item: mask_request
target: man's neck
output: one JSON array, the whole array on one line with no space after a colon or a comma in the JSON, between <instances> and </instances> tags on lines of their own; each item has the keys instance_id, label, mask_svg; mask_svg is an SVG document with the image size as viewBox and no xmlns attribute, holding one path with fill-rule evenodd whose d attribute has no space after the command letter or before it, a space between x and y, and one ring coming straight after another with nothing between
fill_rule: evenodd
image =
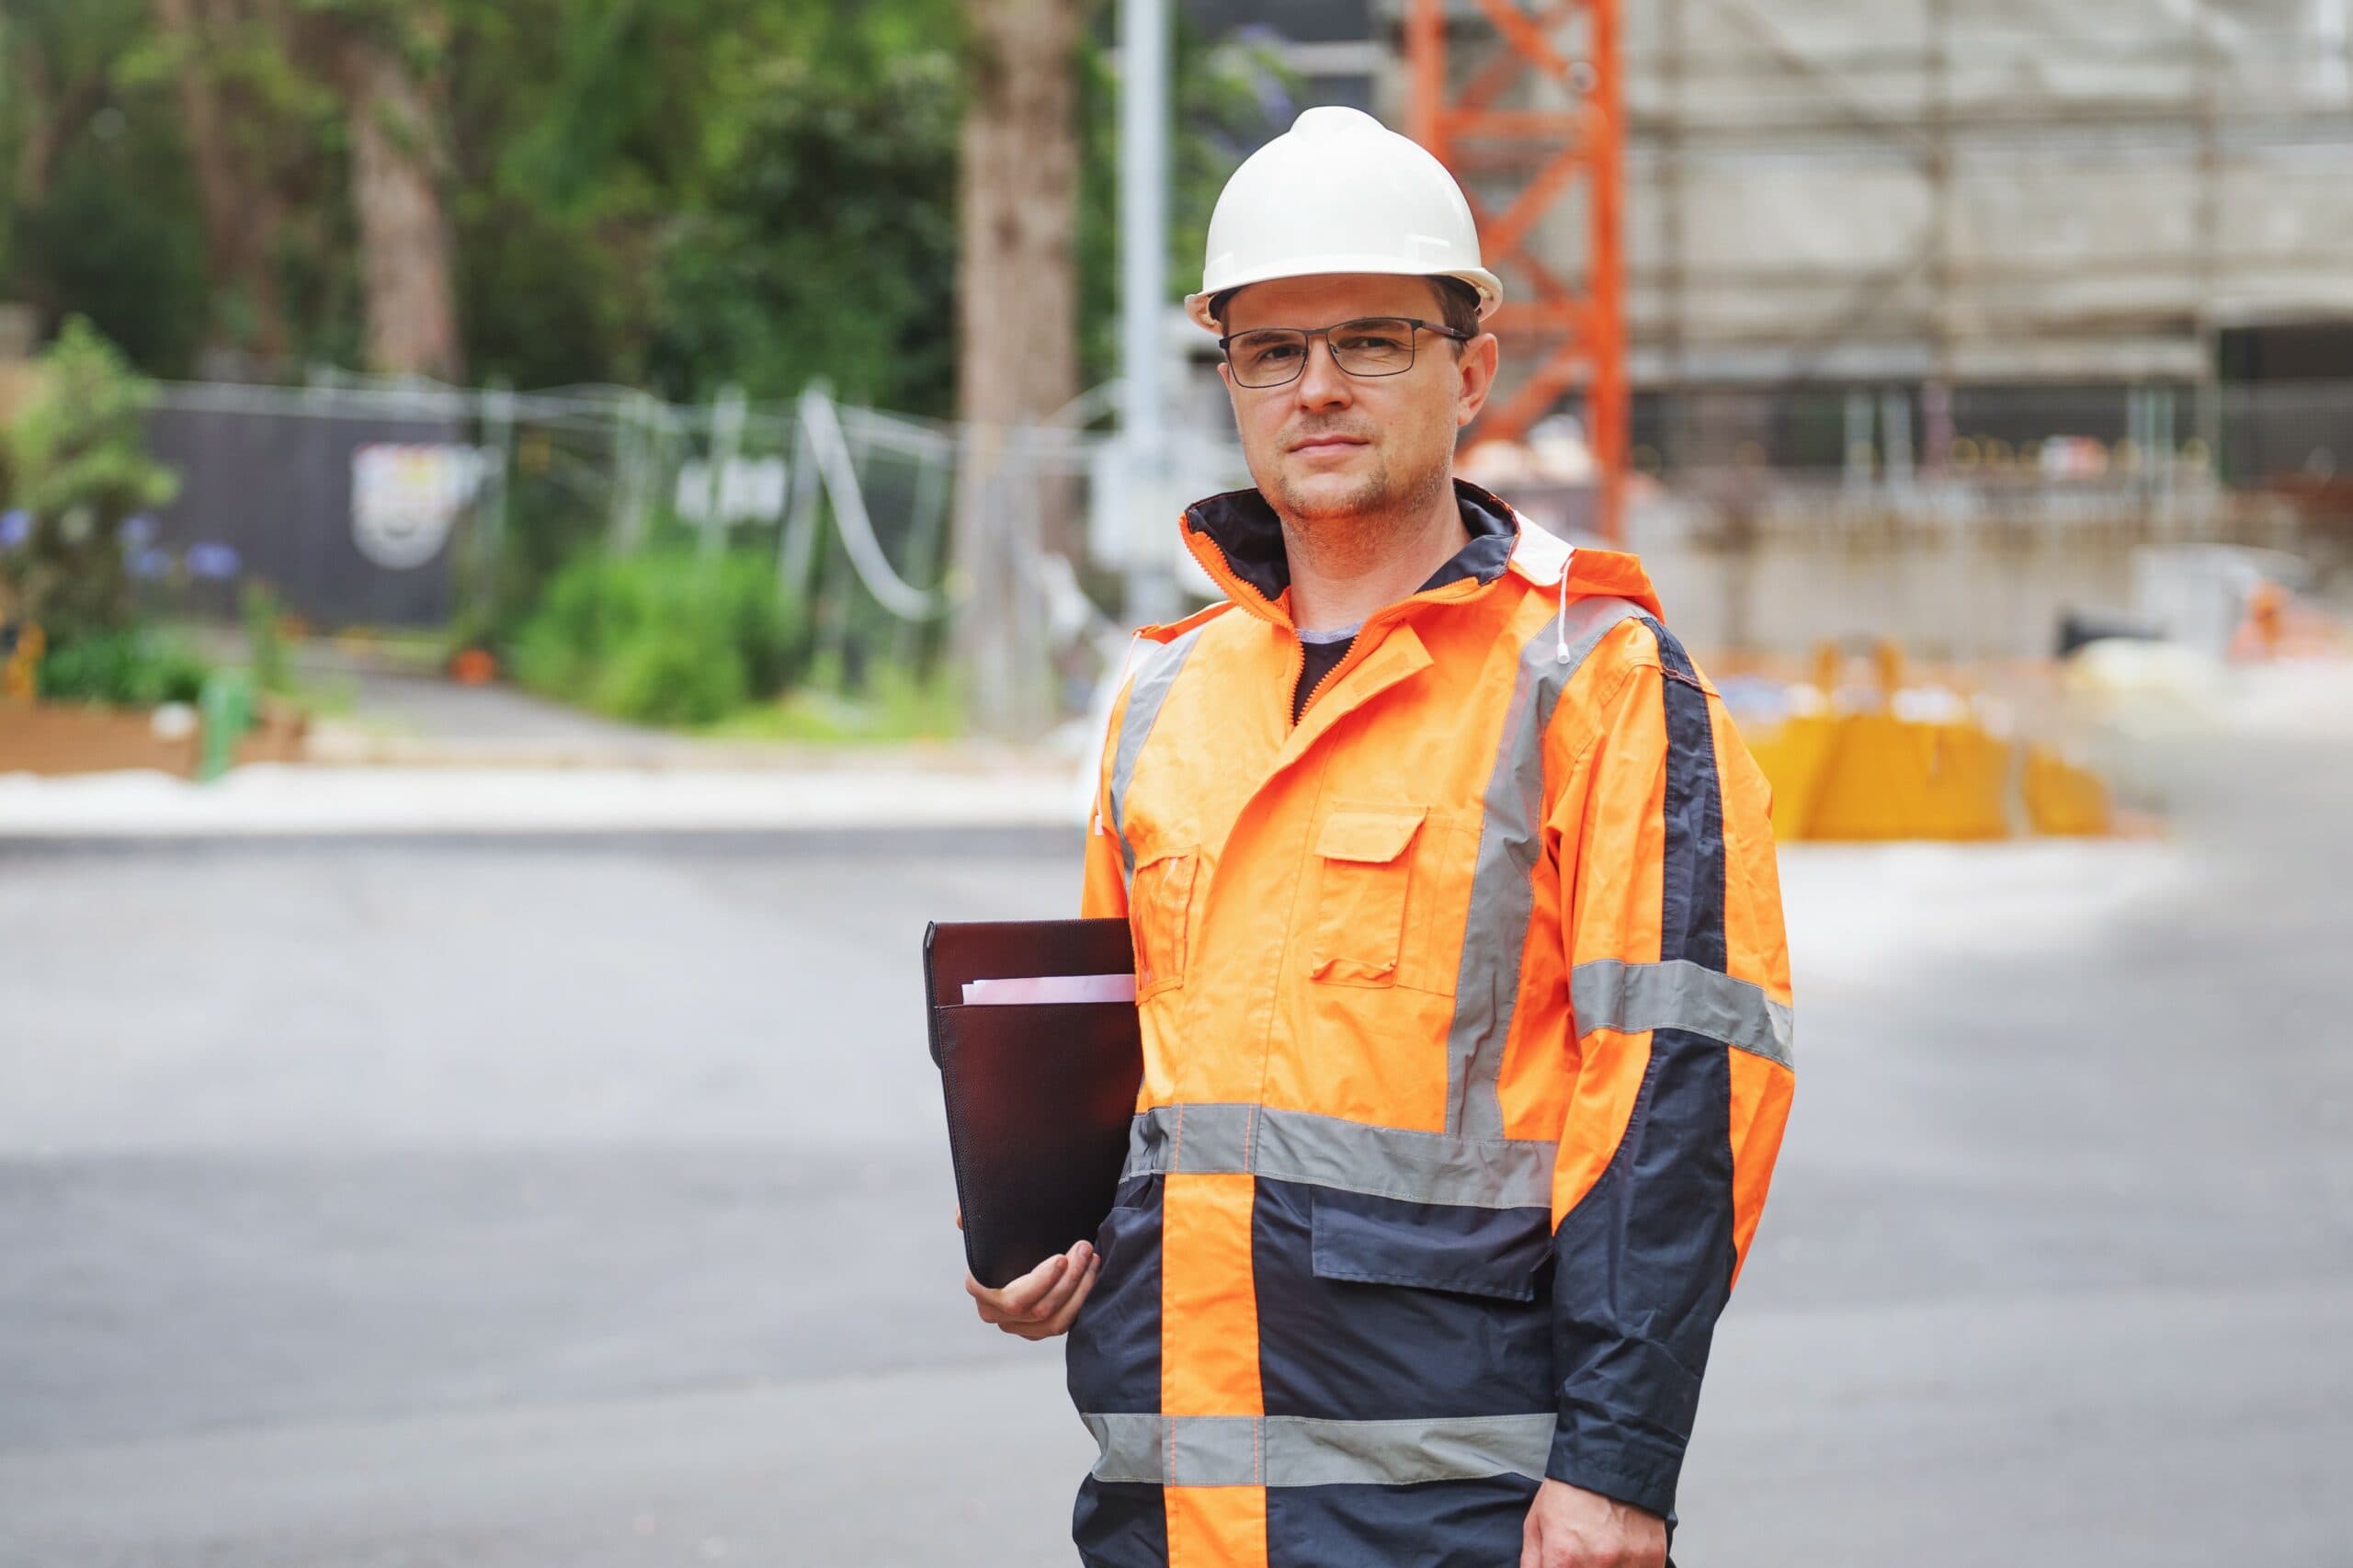
<instances>
[{"instance_id":1,"label":"man's neck","mask_svg":"<svg viewBox=\"0 0 2353 1568\"><path fill-rule=\"evenodd\" d=\"M1355 627L1373 613L1407 597L1469 542L1451 480L1441 487L1432 504L1412 515L1362 514L1300 521L1281 519L1290 579L1290 614L1294 625L1310 631Z\"/></svg>"}]
</instances>

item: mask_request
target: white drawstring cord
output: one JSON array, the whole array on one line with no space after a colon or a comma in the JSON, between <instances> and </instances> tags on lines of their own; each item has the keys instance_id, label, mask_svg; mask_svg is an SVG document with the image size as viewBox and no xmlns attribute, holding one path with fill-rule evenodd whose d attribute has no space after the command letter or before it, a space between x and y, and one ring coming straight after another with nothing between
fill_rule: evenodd
<instances>
[{"instance_id":1,"label":"white drawstring cord","mask_svg":"<svg viewBox=\"0 0 2353 1568\"><path fill-rule=\"evenodd\" d=\"M1559 605L1556 621L1556 663L1564 665L1570 662L1572 656L1565 636L1565 621L1567 588L1574 551L1563 562L1559 585Z\"/></svg>"}]
</instances>

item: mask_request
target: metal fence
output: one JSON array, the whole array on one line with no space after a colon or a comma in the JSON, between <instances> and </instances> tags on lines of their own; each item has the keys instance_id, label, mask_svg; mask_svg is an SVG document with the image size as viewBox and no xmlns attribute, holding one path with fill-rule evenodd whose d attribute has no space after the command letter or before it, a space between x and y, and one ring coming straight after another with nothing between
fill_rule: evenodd
<instances>
[{"instance_id":1,"label":"metal fence","mask_svg":"<svg viewBox=\"0 0 2353 1568\"><path fill-rule=\"evenodd\" d=\"M1123 587L1140 554L1181 573L1171 494L1142 497L1121 481L1112 437L1056 424L991 432L840 405L817 388L790 403L665 403L633 389L590 387L523 393L341 378L301 388L179 384L164 387L152 423L154 450L182 472L180 496L154 520L151 592L197 613L227 613L239 580L267 580L290 609L318 626L445 627L460 636L512 631L552 573L581 552L670 549L757 553L809 613L818 667L853 689L880 669L930 671L948 661L1008 727L1034 732L1081 711L1124 644ZM1774 651L1869 624L1961 654L2024 653L2042 646L2052 598L2018 574L2022 550L2072 603L2124 580L2128 551L2149 540L2224 539L2293 545L2299 528L2353 511L2353 383L2237 388L1968 389L1940 400L1917 387L1677 393L1639 406L1631 541L1682 595L1695 645ZM1238 453L1222 433L1182 436L1173 467L1197 494L1247 482ZM1573 527L1585 509L1530 494L1534 514Z\"/></svg>"},{"instance_id":2,"label":"metal fence","mask_svg":"<svg viewBox=\"0 0 2353 1568\"><path fill-rule=\"evenodd\" d=\"M995 604L1029 630L1020 661L1032 673L1069 662L1072 680L1090 679L1108 625L1086 589L1104 579L1086 563L1106 437L1052 427L1009 431L985 441L962 427L837 404L819 388L789 403L755 403L732 394L701 405L669 404L631 389L591 387L524 393L344 378L300 388L172 383L161 388L149 426L153 451L181 473L181 490L143 539L150 597L199 615L229 612L239 582L267 582L290 610L317 626L511 630L554 570L584 551L625 554L657 548L763 554L774 562L780 589L808 608L818 656L835 671L927 664L947 649L949 540L961 484L984 464L986 483L965 488L967 522L1006 542L1015 559ZM1051 685L1042 699L1063 707L1070 699Z\"/></svg>"}]
</instances>

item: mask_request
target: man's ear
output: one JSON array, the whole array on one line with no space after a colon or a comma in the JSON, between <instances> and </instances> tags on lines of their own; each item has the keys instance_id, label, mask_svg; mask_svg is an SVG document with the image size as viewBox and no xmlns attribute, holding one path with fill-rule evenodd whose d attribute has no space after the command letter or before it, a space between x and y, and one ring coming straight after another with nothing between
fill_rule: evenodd
<instances>
[{"instance_id":1,"label":"man's ear","mask_svg":"<svg viewBox=\"0 0 2353 1568\"><path fill-rule=\"evenodd\" d=\"M1477 417L1492 391L1499 362L1499 341L1494 334L1483 332L1462 346L1458 367L1458 392L1456 419L1458 428L1466 426Z\"/></svg>"}]
</instances>

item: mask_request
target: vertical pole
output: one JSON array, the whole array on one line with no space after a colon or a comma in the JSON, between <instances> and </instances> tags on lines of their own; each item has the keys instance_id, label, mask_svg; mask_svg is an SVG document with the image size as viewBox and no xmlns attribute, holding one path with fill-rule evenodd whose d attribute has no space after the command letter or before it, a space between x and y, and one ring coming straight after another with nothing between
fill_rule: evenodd
<instances>
[{"instance_id":1,"label":"vertical pole","mask_svg":"<svg viewBox=\"0 0 2353 1568\"><path fill-rule=\"evenodd\" d=\"M812 576L817 535L821 482L816 467L813 441L809 432L809 401L826 394L814 383L804 390L794 409L792 455L790 460L787 508L779 542L779 573L780 586L806 617L813 608Z\"/></svg>"},{"instance_id":2,"label":"vertical pole","mask_svg":"<svg viewBox=\"0 0 2353 1568\"><path fill-rule=\"evenodd\" d=\"M471 596L475 615L474 636L492 636L499 615L498 584L510 514L510 490L513 461L516 397L510 382L503 376L494 379L483 397L483 437L488 450L487 481L493 492L486 501L478 501L476 516L482 530L474 550L475 579Z\"/></svg>"},{"instance_id":3,"label":"vertical pole","mask_svg":"<svg viewBox=\"0 0 2353 1568\"><path fill-rule=\"evenodd\" d=\"M1410 89L1408 118L1410 137L1443 161L1447 160L1444 106L1447 64L1444 0L1409 0L1405 27Z\"/></svg>"},{"instance_id":4,"label":"vertical pole","mask_svg":"<svg viewBox=\"0 0 2353 1568\"><path fill-rule=\"evenodd\" d=\"M612 431L612 470L607 532L608 552L617 556L631 552L635 546L637 528L636 504L639 476L644 459L642 445L647 438L641 417L642 392L624 399L615 412Z\"/></svg>"},{"instance_id":5,"label":"vertical pole","mask_svg":"<svg viewBox=\"0 0 2353 1568\"><path fill-rule=\"evenodd\" d=\"M1588 434L1603 481L1602 529L1606 542L1621 548L1626 541L1624 506L1629 422L1622 254L1623 164L1623 98L1619 37L1619 0L1588 0L1594 93L1587 121L1593 128L1587 167L1591 191L1588 340L1592 416Z\"/></svg>"},{"instance_id":6,"label":"vertical pole","mask_svg":"<svg viewBox=\"0 0 2353 1568\"><path fill-rule=\"evenodd\" d=\"M1127 517L1119 519L1127 537L1126 613L1135 621L1169 619L1175 602L1174 575L1162 547L1169 520L1157 516L1168 492L1165 387L1166 237L1169 16L1167 0L1121 0L1120 181L1121 425Z\"/></svg>"},{"instance_id":7,"label":"vertical pole","mask_svg":"<svg viewBox=\"0 0 2353 1568\"><path fill-rule=\"evenodd\" d=\"M1870 392L1864 388L1850 388L1846 394L1844 410L1845 437L1844 487L1849 495L1858 495L1869 489L1874 473L1873 429L1873 408Z\"/></svg>"},{"instance_id":8,"label":"vertical pole","mask_svg":"<svg viewBox=\"0 0 2353 1568\"><path fill-rule=\"evenodd\" d=\"M1928 381L1922 390L1926 466L1932 477L1942 476L1951 442L1949 390L1953 382L1953 290L1955 283L1953 244L1955 188L1950 72L1951 62L1950 0L1929 0L1923 20L1923 78L1927 98L1930 152L1927 164L1928 214Z\"/></svg>"},{"instance_id":9,"label":"vertical pole","mask_svg":"<svg viewBox=\"0 0 2353 1568\"><path fill-rule=\"evenodd\" d=\"M1660 67L1665 105L1659 140L1662 157L1659 176L1662 260L1664 272L1660 342L1665 387L1670 396L1679 393L1686 378L1687 254L1685 127L1688 112L1686 95L1686 0L1665 0L1665 53Z\"/></svg>"},{"instance_id":10,"label":"vertical pole","mask_svg":"<svg viewBox=\"0 0 2353 1568\"><path fill-rule=\"evenodd\" d=\"M2197 63L2199 175L2196 198L2198 346L2200 358L2196 403L2199 431L2208 453L2209 472L2216 483L2209 497L2218 499L2224 474L2220 375L2220 326L2213 311L2220 282L2219 253L2222 166L2220 136L2220 96L2218 48L2209 14L2201 5L2189 10Z\"/></svg>"},{"instance_id":11,"label":"vertical pole","mask_svg":"<svg viewBox=\"0 0 2353 1568\"><path fill-rule=\"evenodd\" d=\"M1903 388L1887 388L1881 392L1880 412L1884 453L1883 465L1889 488L1899 493L1909 491L1914 472L1914 445L1912 437L1910 400Z\"/></svg>"},{"instance_id":12,"label":"vertical pole","mask_svg":"<svg viewBox=\"0 0 2353 1568\"><path fill-rule=\"evenodd\" d=\"M722 389L714 404L711 416L711 437L707 451L705 510L700 521L699 553L707 561L722 551L731 519L725 515L728 477L738 462L746 413L745 393L740 386L730 384Z\"/></svg>"},{"instance_id":13,"label":"vertical pole","mask_svg":"<svg viewBox=\"0 0 2353 1568\"><path fill-rule=\"evenodd\" d=\"M954 446L946 446L916 459L918 467L913 506L907 574L909 580L920 585L938 580L938 560L945 530L949 488L954 462ZM919 671L926 622L904 616L898 619L892 641L892 663L913 683Z\"/></svg>"}]
</instances>

